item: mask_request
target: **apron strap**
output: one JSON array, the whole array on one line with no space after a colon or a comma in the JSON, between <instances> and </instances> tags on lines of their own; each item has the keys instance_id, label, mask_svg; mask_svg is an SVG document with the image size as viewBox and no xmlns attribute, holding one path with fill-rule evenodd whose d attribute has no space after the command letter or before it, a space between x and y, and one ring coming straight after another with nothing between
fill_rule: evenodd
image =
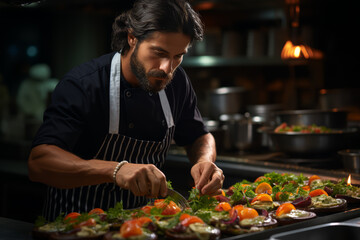
<instances>
[{"instance_id":1,"label":"apron strap","mask_svg":"<svg viewBox=\"0 0 360 240\"><path fill-rule=\"evenodd\" d=\"M120 75L121 67L121 55L118 51L112 59L111 65L110 78L109 99L109 105L110 103L109 112L110 116L109 117L109 133L112 134L116 134L119 132L120 112L120 79L121 73Z\"/></svg>"},{"instance_id":2,"label":"apron strap","mask_svg":"<svg viewBox=\"0 0 360 240\"><path fill-rule=\"evenodd\" d=\"M160 100L164 114L167 124L168 128L170 128L174 126L174 123L172 114L171 109L169 104L168 99L164 90L161 90L159 93Z\"/></svg>"},{"instance_id":3,"label":"apron strap","mask_svg":"<svg viewBox=\"0 0 360 240\"><path fill-rule=\"evenodd\" d=\"M112 59L111 65L110 78L109 101L110 105L109 110L109 134L119 134L120 114L120 87L121 65L121 53L117 52ZM167 96L164 90L160 90L159 95L160 101L162 108L167 123L168 129L174 126L173 118L170 106L168 100Z\"/></svg>"}]
</instances>

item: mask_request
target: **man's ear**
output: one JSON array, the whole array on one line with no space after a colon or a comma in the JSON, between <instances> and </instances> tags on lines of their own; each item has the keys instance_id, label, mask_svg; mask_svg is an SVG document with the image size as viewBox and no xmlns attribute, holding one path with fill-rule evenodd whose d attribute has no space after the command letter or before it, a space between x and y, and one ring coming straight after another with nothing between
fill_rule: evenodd
<instances>
[{"instance_id":1,"label":"man's ear","mask_svg":"<svg viewBox=\"0 0 360 240\"><path fill-rule=\"evenodd\" d=\"M130 32L128 34L128 43L130 47L130 48L135 47L135 46L137 42L137 38Z\"/></svg>"}]
</instances>

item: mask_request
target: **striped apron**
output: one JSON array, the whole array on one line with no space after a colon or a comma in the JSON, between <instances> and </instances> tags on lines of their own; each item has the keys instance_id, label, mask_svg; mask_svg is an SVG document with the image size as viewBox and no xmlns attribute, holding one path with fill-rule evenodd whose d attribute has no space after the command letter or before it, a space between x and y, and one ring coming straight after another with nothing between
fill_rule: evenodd
<instances>
[{"instance_id":1,"label":"striped apron","mask_svg":"<svg viewBox=\"0 0 360 240\"><path fill-rule=\"evenodd\" d=\"M131 163L142 164L152 164L161 169L163 165L175 131L175 127L169 103L164 89L158 93L168 128L162 141L152 141L140 140L119 134L120 112L120 72L121 68L120 61L121 60L120 53L116 53L113 58L111 63L110 88L109 87L110 105L109 132L106 136L98 152L94 158L106 161L119 161L126 160ZM49 221L53 221L60 213L81 212L79 213L87 212L94 208L101 208L105 210L111 207L114 207L116 203L122 201L124 208L135 208L146 204L150 200L143 197L135 196L128 190L122 189L113 183L105 183L103 184L86 186L70 189L60 189L48 186L47 193L45 202L43 216Z\"/></svg>"}]
</instances>

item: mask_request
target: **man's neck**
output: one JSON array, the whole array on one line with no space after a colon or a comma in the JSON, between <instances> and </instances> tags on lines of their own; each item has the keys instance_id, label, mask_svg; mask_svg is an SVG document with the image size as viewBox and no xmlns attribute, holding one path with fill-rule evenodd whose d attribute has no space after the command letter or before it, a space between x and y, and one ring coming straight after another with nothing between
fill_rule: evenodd
<instances>
[{"instance_id":1,"label":"man's neck","mask_svg":"<svg viewBox=\"0 0 360 240\"><path fill-rule=\"evenodd\" d=\"M139 85L137 78L136 78L131 69L130 62L130 60L131 54L127 53L121 55L121 72L125 79L130 85L134 87L138 87Z\"/></svg>"}]
</instances>

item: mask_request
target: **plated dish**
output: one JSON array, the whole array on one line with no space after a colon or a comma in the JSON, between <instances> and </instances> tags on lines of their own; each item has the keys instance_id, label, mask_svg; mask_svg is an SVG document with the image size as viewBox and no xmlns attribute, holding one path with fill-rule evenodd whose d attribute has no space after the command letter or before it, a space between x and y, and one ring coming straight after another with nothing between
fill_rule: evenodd
<instances>
[{"instance_id":1,"label":"plated dish","mask_svg":"<svg viewBox=\"0 0 360 240\"><path fill-rule=\"evenodd\" d=\"M127 239L135 240L170 239L186 240L199 239L208 239L213 240L225 237L263 231L267 229L313 219L322 214L344 211L348 204L347 198L358 204L360 197L359 187L346 184L345 179L335 182L323 179L316 175L309 177L299 174L277 173L273 172L260 176L254 181L243 180L223 190L221 195L214 196L200 195L198 190L194 188L189 191L188 203L190 207L183 209L170 197L163 199L157 199L138 209L123 209L121 201L115 207L105 211L101 209L94 209L87 213L70 213L66 215L60 215L54 222L39 221L33 231L34 239L108 240Z\"/></svg>"}]
</instances>

